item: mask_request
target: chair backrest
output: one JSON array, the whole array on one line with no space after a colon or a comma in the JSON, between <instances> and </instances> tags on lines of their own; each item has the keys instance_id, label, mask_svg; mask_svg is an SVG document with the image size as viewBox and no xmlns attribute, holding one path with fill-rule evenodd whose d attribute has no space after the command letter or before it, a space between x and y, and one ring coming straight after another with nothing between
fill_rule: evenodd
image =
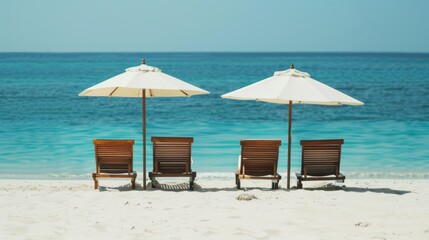
<instances>
[{"instance_id":1,"label":"chair backrest","mask_svg":"<svg viewBox=\"0 0 429 240\"><path fill-rule=\"evenodd\" d=\"M341 148L344 141L343 139L337 139L333 140L301 140L302 150L302 155L301 174L305 175L318 176L337 175L338 177L340 166L341 152Z\"/></svg>"},{"instance_id":2,"label":"chair backrest","mask_svg":"<svg viewBox=\"0 0 429 240\"><path fill-rule=\"evenodd\" d=\"M94 139L93 142L95 149L96 169L97 173L131 173L133 170L133 150L134 140L104 140Z\"/></svg>"},{"instance_id":3,"label":"chair backrest","mask_svg":"<svg viewBox=\"0 0 429 240\"><path fill-rule=\"evenodd\" d=\"M179 174L187 172L192 172L191 165L191 145L193 142L193 137L152 137L153 149L153 172L166 173Z\"/></svg>"},{"instance_id":4,"label":"chair backrest","mask_svg":"<svg viewBox=\"0 0 429 240\"><path fill-rule=\"evenodd\" d=\"M240 163L239 174L251 175L254 176L277 175L277 168L279 152L279 148L281 144L281 140L240 140L241 148L241 159Z\"/></svg>"}]
</instances>

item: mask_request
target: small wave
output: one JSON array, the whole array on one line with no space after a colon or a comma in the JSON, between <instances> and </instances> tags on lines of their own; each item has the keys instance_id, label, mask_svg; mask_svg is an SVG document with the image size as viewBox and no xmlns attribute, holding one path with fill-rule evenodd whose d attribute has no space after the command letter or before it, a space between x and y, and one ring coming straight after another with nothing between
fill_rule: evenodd
<instances>
[{"instance_id":1,"label":"small wave","mask_svg":"<svg viewBox=\"0 0 429 240\"><path fill-rule=\"evenodd\" d=\"M75 174L65 173L62 173L58 174L0 174L0 179L13 179L34 180L83 180L92 179L92 175L90 173L84 174Z\"/></svg>"},{"instance_id":2,"label":"small wave","mask_svg":"<svg viewBox=\"0 0 429 240\"><path fill-rule=\"evenodd\" d=\"M429 179L429 172L351 172L349 173L345 173L345 174L347 178L356 179Z\"/></svg>"}]
</instances>

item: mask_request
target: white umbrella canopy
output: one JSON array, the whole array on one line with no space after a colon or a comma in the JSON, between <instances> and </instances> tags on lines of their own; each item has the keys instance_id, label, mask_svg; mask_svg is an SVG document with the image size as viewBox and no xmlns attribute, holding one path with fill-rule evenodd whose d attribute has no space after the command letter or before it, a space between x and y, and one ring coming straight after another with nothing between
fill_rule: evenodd
<instances>
[{"instance_id":1,"label":"white umbrella canopy","mask_svg":"<svg viewBox=\"0 0 429 240\"><path fill-rule=\"evenodd\" d=\"M240 100L254 100L282 104L289 104L290 100L294 104L307 104L330 105L363 105L363 103L337 90L311 78L309 74L292 68L284 71L275 72L273 76L226 94L222 95L222 98L226 98Z\"/></svg>"},{"instance_id":2,"label":"white umbrella canopy","mask_svg":"<svg viewBox=\"0 0 429 240\"><path fill-rule=\"evenodd\" d=\"M188 97L199 94L209 94L209 92L203 89L197 87L164 73L158 68L146 65L143 58L141 65L133 67L127 68L124 73L118 75L106 80L86 89L79 94L79 96L93 96L116 97L135 97L142 98L142 116L143 156L143 186L146 190L146 98L159 97Z\"/></svg>"},{"instance_id":3,"label":"white umbrella canopy","mask_svg":"<svg viewBox=\"0 0 429 240\"><path fill-rule=\"evenodd\" d=\"M95 85L85 90L78 95L81 96L99 96L122 97L143 97L143 89L145 89L146 97L179 97L190 96L198 94L208 94L209 92L164 73L159 68L148 66L143 63L139 66L127 68L124 73L120 74Z\"/></svg>"},{"instance_id":4,"label":"white umbrella canopy","mask_svg":"<svg viewBox=\"0 0 429 240\"><path fill-rule=\"evenodd\" d=\"M292 104L306 104L329 105L363 105L364 103L349 96L331 87L311 78L309 74L295 69L293 63L289 70L275 72L273 76L221 96L223 98L238 100L252 100L261 101L279 104L289 104L289 120L288 143L288 169L287 188L290 188L290 174L291 140Z\"/></svg>"}]
</instances>

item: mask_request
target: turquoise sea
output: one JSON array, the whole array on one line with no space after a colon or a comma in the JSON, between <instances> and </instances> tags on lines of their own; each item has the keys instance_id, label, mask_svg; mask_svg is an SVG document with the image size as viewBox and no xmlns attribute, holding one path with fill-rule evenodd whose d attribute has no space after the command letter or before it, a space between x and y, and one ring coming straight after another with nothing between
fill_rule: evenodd
<instances>
[{"instance_id":1,"label":"turquoise sea","mask_svg":"<svg viewBox=\"0 0 429 240\"><path fill-rule=\"evenodd\" d=\"M300 169L300 139L345 138L342 156L342 171L349 177L414 178L429 178L429 54L361 53L0 53L0 178L55 179L88 179L95 166L92 138L136 139L134 169L142 172L141 99L129 98L78 97L79 93L86 88L124 71L127 67L139 65L141 58L146 58L148 65L156 66L165 72L211 92L211 94L184 98L160 98L148 99L147 105L148 157L148 171L152 168L150 136L193 136L195 140L193 146L194 170L209 175L216 172L232 173L236 170L240 139L255 138L282 138L279 172L286 172L287 138L287 106L258 102L221 99L220 95L271 76L272 72L287 69L292 62L297 69L309 73L312 77L364 102L364 106L337 106L293 105L293 120L292 171Z\"/></svg>"}]
</instances>

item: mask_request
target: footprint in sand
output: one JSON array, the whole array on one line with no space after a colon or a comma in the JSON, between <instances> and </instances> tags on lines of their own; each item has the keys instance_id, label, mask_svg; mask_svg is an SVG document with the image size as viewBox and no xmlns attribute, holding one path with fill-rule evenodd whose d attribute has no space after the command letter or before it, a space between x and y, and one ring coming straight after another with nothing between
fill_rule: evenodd
<instances>
[{"instance_id":1,"label":"footprint in sand","mask_svg":"<svg viewBox=\"0 0 429 240\"><path fill-rule=\"evenodd\" d=\"M356 225L354 226L361 227L369 227L370 225L370 223L364 222L359 222L354 224Z\"/></svg>"}]
</instances>

